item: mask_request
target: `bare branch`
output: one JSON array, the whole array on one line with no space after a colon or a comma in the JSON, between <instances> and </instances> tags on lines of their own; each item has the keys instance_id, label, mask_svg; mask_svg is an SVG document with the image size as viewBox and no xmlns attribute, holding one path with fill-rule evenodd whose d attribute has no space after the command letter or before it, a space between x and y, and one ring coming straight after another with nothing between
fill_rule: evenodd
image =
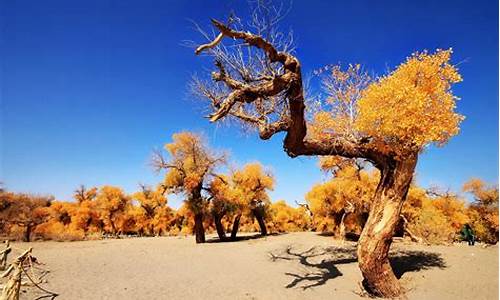
<instances>
[{"instance_id":1,"label":"bare branch","mask_svg":"<svg viewBox=\"0 0 500 300\"><path fill-rule=\"evenodd\" d=\"M257 129L261 139L268 139L278 132L287 132L283 147L289 156L294 157L301 155L338 155L350 158L364 158L380 166L387 163L383 154L377 151L371 144L371 139L364 139L360 136L345 133L327 135L328 139L320 139L307 135L307 124L305 116L305 99L300 62L290 51L293 41L290 34L288 37L275 29L275 25L280 19L278 15L282 13L282 8L269 8L262 6L256 6L250 23L255 33L241 30L238 23L228 25L213 19L212 24L219 32L211 41L198 47L195 53L199 54L205 51L214 58L218 71L212 73L213 84L201 84L201 81L196 81L193 86L197 94L209 99L213 110L209 117L210 121L214 122L230 116ZM360 97L358 91L367 83L361 75L343 85L345 97L356 100ZM355 118L354 102L350 101L345 111ZM364 74L358 66L352 66L351 70L354 75ZM228 46L224 45L224 37L230 38L233 44ZM258 15L263 12L265 16Z\"/></svg>"},{"instance_id":2,"label":"bare branch","mask_svg":"<svg viewBox=\"0 0 500 300\"><path fill-rule=\"evenodd\" d=\"M214 47L221 42L225 34L221 33L211 42L206 44L201 45L195 50L195 54L198 55L203 51Z\"/></svg>"},{"instance_id":3,"label":"bare branch","mask_svg":"<svg viewBox=\"0 0 500 300\"><path fill-rule=\"evenodd\" d=\"M175 169L184 174L184 170L180 167L173 164L168 163L160 149L154 149L153 152L151 160L151 165L153 168L155 172L160 172L161 170L170 169Z\"/></svg>"}]
</instances>

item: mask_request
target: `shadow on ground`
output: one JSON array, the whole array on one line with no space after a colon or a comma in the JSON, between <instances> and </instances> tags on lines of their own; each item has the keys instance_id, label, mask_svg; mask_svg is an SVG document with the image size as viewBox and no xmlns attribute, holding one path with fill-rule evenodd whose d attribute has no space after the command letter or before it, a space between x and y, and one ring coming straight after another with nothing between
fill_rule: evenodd
<instances>
[{"instance_id":1,"label":"shadow on ground","mask_svg":"<svg viewBox=\"0 0 500 300\"><path fill-rule=\"evenodd\" d=\"M447 267L445 262L439 253L428 252L424 251L397 251L390 254L390 262L395 274L398 279L401 278L404 273L411 272L417 272L423 270L427 270L432 268L436 268L443 269Z\"/></svg>"},{"instance_id":2,"label":"shadow on ground","mask_svg":"<svg viewBox=\"0 0 500 300\"><path fill-rule=\"evenodd\" d=\"M343 247L313 247L304 251L295 250L292 246L288 246L283 250L274 251L269 253L271 261L275 262L280 260L295 261L305 268L305 272L297 273L286 272L285 275L292 277L291 282L286 285L286 288L292 288L296 287L304 290L323 285L330 280L343 275L336 266L340 265L357 263L356 249L355 245L347 245ZM423 251L395 251L390 254L390 262L398 279L406 272L416 272L436 267L442 269L446 267L446 265L440 254Z\"/></svg>"},{"instance_id":3,"label":"shadow on ground","mask_svg":"<svg viewBox=\"0 0 500 300\"><path fill-rule=\"evenodd\" d=\"M35 300L39 300L46 299L50 300L57 299L55 298L59 296L57 295L45 295L43 296L42 296L35 298Z\"/></svg>"},{"instance_id":4,"label":"shadow on ground","mask_svg":"<svg viewBox=\"0 0 500 300\"><path fill-rule=\"evenodd\" d=\"M347 232L345 235L345 239L348 241L352 241L356 242L359 240L360 236L361 235L351 232ZM334 237L336 233L332 232L320 232L316 234L324 237Z\"/></svg>"},{"instance_id":5,"label":"shadow on ground","mask_svg":"<svg viewBox=\"0 0 500 300\"><path fill-rule=\"evenodd\" d=\"M206 240L206 243L219 243L234 242L250 240L257 239L265 238L271 236L276 236L284 234L285 233L272 233L264 236L259 233L260 234L248 235L238 236L234 239L229 238L228 236L225 240L221 240L217 237L211 238Z\"/></svg>"}]
</instances>

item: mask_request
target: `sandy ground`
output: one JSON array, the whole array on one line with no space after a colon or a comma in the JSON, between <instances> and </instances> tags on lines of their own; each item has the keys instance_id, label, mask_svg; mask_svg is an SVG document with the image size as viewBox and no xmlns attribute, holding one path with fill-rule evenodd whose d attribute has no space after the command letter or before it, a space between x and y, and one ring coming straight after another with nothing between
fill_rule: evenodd
<instances>
[{"instance_id":1,"label":"sandy ground","mask_svg":"<svg viewBox=\"0 0 500 300\"><path fill-rule=\"evenodd\" d=\"M343 243L315 233L306 232L250 239L227 243L211 243L196 245L193 237L133 238L127 239L74 242L37 242L28 244L34 247L34 255L51 271L44 286L61 294L56 299L243 299L360 299L360 287L361 275L355 259L355 245L349 242ZM498 247L470 247L466 245L444 246L424 246L399 242L393 245L392 261L395 271L407 289L408 299L498 299ZM36 298L29 288L23 294L22 299ZM16 247L28 247L26 243L15 243Z\"/></svg>"}]
</instances>

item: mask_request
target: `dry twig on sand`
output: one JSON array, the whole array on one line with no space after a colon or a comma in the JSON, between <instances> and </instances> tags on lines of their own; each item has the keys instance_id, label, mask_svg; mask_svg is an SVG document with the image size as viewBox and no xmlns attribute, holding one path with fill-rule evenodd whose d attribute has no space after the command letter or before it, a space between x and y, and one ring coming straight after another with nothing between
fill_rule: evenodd
<instances>
[{"instance_id":1,"label":"dry twig on sand","mask_svg":"<svg viewBox=\"0 0 500 300\"><path fill-rule=\"evenodd\" d=\"M30 283L38 289L48 294L48 296L56 297L58 294L45 289L39 285L42 281L41 277L47 273L45 273L36 280L37 276L35 275L33 262L36 262L36 258L32 256L32 247L26 250L12 262L4 273L0 275L0 278L8 278L7 282L4 286L0 296L0 300L19 300L20 289L21 285L30 284ZM27 277L28 281L26 282L22 282L23 274Z\"/></svg>"}]
</instances>

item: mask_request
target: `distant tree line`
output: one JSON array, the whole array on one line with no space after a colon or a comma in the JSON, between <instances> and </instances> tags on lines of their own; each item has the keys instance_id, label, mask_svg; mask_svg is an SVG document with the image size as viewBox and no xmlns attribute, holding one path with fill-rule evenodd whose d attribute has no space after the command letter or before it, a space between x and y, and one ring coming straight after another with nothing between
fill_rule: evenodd
<instances>
[{"instance_id":1,"label":"distant tree line","mask_svg":"<svg viewBox=\"0 0 500 300\"><path fill-rule=\"evenodd\" d=\"M153 164L158 171L165 170L164 180L155 187L140 185L137 192L128 195L120 187L109 186L87 188L82 186L75 190L72 201L57 201L52 197L37 196L0 189L0 235L6 238L28 241L33 240L79 240L126 236L157 236L194 234L197 242L205 242L205 232L216 233L221 241L235 240L239 231L248 232L258 231L262 234L301 231L328 232L341 239L359 236L367 219L373 193L376 189L380 174L377 169L368 167L363 161L336 157L325 157L319 160L319 167L330 174L328 180L314 185L305 196L306 202L293 207L282 200L272 203L268 194L274 187L275 180L272 174L258 162L246 164L240 168L230 168L225 172L220 172L227 163L227 155L215 152L208 147L200 135L189 132L181 132L173 136L172 142L165 146L168 156L157 150L153 157ZM498 243L498 187L489 185L478 179L472 179L463 185L463 191L471 194L474 200L469 204L458 195L438 188L424 189L412 183L398 223L398 234L418 242L435 243L449 243L460 239L459 232L463 225L469 223L475 232L478 240L487 243ZM184 196L184 204L177 210L168 206L167 196L174 193Z\"/></svg>"}]
</instances>

